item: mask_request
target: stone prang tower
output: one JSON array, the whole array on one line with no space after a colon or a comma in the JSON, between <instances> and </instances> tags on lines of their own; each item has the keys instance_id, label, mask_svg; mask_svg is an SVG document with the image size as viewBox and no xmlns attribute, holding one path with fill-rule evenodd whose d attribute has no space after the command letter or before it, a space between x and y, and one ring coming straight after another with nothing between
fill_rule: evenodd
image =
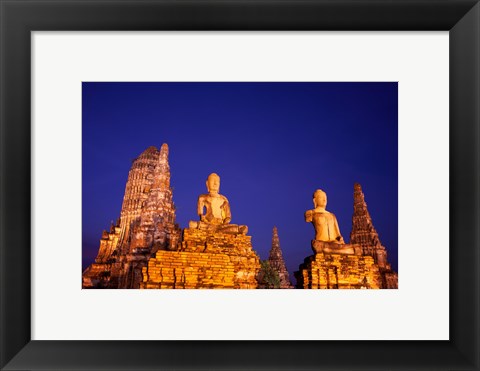
<instances>
[{"instance_id":1,"label":"stone prang tower","mask_svg":"<svg viewBox=\"0 0 480 371\"><path fill-rule=\"evenodd\" d=\"M354 183L354 210L352 218L352 230L350 236L350 244L357 244L361 245L364 255L372 256L379 269L382 276L383 284L383 288L398 288L398 278L397 273L393 272L390 265L387 261L387 252L385 247L381 244L378 233L373 225L372 219L368 210L364 195L360 184Z\"/></svg>"},{"instance_id":2,"label":"stone prang tower","mask_svg":"<svg viewBox=\"0 0 480 371\"><path fill-rule=\"evenodd\" d=\"M282 252L280 246L277 226L273 228L272 242L272 246L269 255L268 261L273 270L277 272L279 276L280 280L280 288L285 289L294 288L290 281L288 272L284 261Z\"/></svg>"},{"instance_id":3,"label":"stone prang tower","mask_svg":"<svg viewBox=\"0 0 480 371\"><path fill-rule=\"evenodd\" d=\"M94 263L87 268L83 274L83 288L138 288L142 279L141 271L151 257L159 250L175 250L180 241L181 230L176 223L175 209L170 182L170 170L168 160L169 149L167 144L163 144L160 150L152 146L148 148L137 158L133 162L128 177L120 217L115 224L111 225L109 232L103 232L98 253Z\"/></svg>"}]
</instances>

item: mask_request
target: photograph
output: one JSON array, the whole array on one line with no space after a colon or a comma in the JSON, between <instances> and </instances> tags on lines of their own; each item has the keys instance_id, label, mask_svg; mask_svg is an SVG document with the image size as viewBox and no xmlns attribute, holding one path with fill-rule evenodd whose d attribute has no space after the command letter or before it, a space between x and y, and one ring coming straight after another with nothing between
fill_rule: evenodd
<instances>
[{"instance_id":1,"label":"photograph","mask_svg":"<svg viewBox=\"0 0 480 371\"><path fill-rule=\"evenodd\" d=\"M82 82L82 289L398 289L398 82Z\"/></svg>"},{"instance_id":2,"label":"photograph","mask_svg":"<svg viewBox=\"0 0 480 371\"><path fill-rule=\"evenodd\" d=\"M51 0L20 1L0 0L0 142L0 370L333 370L480 370L480 274L480 175L480 0L281 1Z\"/></svg>"}]
</instances>

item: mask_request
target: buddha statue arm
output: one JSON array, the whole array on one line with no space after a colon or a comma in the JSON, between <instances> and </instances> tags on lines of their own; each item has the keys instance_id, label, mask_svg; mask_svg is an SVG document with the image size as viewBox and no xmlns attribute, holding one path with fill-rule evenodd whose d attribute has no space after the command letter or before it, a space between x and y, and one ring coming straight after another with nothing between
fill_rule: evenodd
<instances>
[{"instance_id":1,"label":"buddha statue arm","mask_svg":"<svg viewBox=\"0 0 480 371\"><path fill-rule=\"evenodd\" d=\"M228 200L225 198L224 197L223 212L223 223L226 224L230 223L231 219L231 212Z\"/></svg>"},{"instance_id":2,"label":"buddha statue arm","mask_svg":"<svg viewBox=\"0 0 480 371\"><path fill-rule=\"evenodd\" d=\"M335 239L339 242L343 244L344 242L343 237L341 235L338 224L336 217L334 215L334 230L336 237Z\"/></svg>"},{"instance_id":3,"label":"buddha statue arm","mask_svg":"<svg viewBox=\"0 0 480 371\"><path fill-rule=\"evenodd\" d=\"M205 215L203 214L205 205L205 201L203 195L199 196L197 204L197 215L199 215L201 221L204 221Z\"/></svg>"},{"instance_id":4,"label":"buddha statue arm","mask_svg":"<svg viewBox=\"0 0 480 371\"><path fill-rule=\"evenodd\" d=\"M308 222L312 222L313 218L313 212L312 210L308 210L307 212L306 210L304 217L305 217L305 221Z\"/></svg>"}]
</instances>

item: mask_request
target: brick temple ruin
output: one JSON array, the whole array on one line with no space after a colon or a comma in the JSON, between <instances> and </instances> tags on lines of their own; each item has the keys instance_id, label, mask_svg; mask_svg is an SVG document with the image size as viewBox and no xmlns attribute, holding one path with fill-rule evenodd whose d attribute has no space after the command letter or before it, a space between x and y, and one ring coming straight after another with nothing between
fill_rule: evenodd
<instances>
[{"instance_id":1,"label":"brick temple ruin","mask_svg":"<svg viewBox=\"0 0 480 371\"><path fill-rule=\"evenodd\" d=\"M274 227L272 234L272 242L271 249L269 253L268 262L271 268L278 274L279 280L279 289L289 289L294 288L290 281L289 274L284 260L282 251L280 245L280 241L277 227Z\"/></svg>"},{"instance_id":2,"label":"brick temple ruin","mask_svg":"<svg viewBox=\"0 0 480 371\"><path fill-rule=\"evenodd\" d=\"M259 283L260 260L252 245L247 226L232 224L228 199L219 193L220 177L211 173L206 182L208 193L200 196L197 207L200 220L190 222L189 227L182 230L176 222L175 208L170 180L169 149L167 144L163 144L159 150L153 146L148 148L134 160L129 172L119 220L111 225L109 231L103 231L96 260L82 273L82 288L129 289L249 289L263 288ZM311 289L321 289L398 288L398 277L387 261L387 253L373 225L360 184L354 184L354 213L349 245L344 243L333 215L320 207L305 213L316 229L316 238L312 242L313 255L308 256L295 274L297 281L296 288ZM280 288L293 288L282 254L277 228L274 228L268 262L280 279ZM325 238L325 231L337 239ZM322 196L319 192L317 202L321 202Z\"/></svg>"},{"instance_id":3,"label":"brick temple ruin","mask_svg":"<svg viewBox=\"0 0 480 371\"><path fill-rule=\"evenodd\" d=\"M398 289L398 276L387 261L387 253L385 248L381 243L377 232L373 225L360 184L356 183L354 187L354 211L352 219L352 228L349 245L344 243L333 216L332 221L334 233L334 238L325 238L317 234L315 240L312 240L312 248L314 254L305 258L304 262L294 274L297 280L297 288L310 289ZM325 218L326 215L334 215L325 211L326 198L322 200L322 191L318 190L314 195L315 206L323 201L319 218ZM316 232L320 229L322 234L327 227L315 224L314 212L307 215L310 211L306 212L306 220L314 224Z\"/></svg>"},{"instance_id":4,"label":"brick temple ruin","mask_svg":"<svg viewBox=\"0 0 480 371\"><path fill-rule=\"evenodd\" d=\"M111 226L110 231L104 231L100 243L99 251L94 263L87 268L83 274L83 288L139 288L142 281L142 268L147 265L149 258L159 250L175 250L180 242L181 230L176 221L175 209L170 182L170 170L168 160L168 146L164 143L159 151L153 146L148 148L137 158L133 162L128 177L120 217L116 224Z\"/></svg>"}]
</instances>

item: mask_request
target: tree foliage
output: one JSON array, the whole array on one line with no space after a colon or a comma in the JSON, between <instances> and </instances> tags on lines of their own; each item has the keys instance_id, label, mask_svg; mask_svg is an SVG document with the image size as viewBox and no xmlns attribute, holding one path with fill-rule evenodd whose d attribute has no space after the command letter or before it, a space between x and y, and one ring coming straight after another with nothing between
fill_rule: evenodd
<instances>
[{"instance_id":1,"label":"tree foliage","mask_svg":"<svg viewBox=\"0 0 480 371\"><path fill-rule=\"evenodd\" d=\"M278 273L271 266L268 260L260 261L261 266L260 275L260 284L263 288L270 289L276 289L280 288L280 278Z\"/></svg>"}]
</instances>

